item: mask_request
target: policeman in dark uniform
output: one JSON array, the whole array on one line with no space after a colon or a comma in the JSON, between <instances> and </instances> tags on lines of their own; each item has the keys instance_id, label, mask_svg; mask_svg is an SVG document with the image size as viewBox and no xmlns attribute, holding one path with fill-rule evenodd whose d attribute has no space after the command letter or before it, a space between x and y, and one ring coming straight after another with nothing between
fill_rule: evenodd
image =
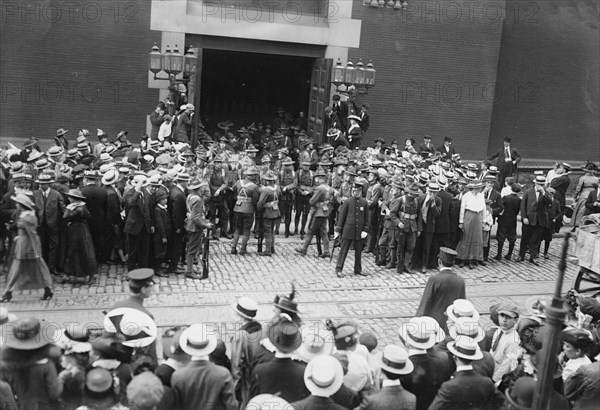
<instances>
[{"instance_id":1,"label":"policeman in dark uniform","mask_svg":"<svg viewBox=\"0 0 600 410\"><path fill-rule=\"evenodd\" d=\"M153 279L154 273L154 269L144 268L129 271L127 275L127 279L129 283L129 287L131 294L127 299L115 303L111 308L111 310L123 307L131 308L139 310L153 318L153 316L143 305L144 300L149 298L153 292L155 283Z\"/></svg>"}]
</instances>

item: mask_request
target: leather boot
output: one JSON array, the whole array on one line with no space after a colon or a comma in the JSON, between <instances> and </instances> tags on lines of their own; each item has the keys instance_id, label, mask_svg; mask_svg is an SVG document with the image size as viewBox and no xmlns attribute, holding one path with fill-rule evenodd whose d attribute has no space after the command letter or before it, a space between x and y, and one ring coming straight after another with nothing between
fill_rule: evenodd
<instances>
[{"instance_id":1,"label":"leather boot","mask_svg":"<svg viewBox=\"0 0 600 410\"><path fill-rule=\"evenodd\" d=\"M211 232L211 236L213 240L219 240L219 238L217 234L217 226L214 222L212 225Z\"/></svg>"},{"instance_id":2,"label":"leather boot","mask_svg":"<svg viewBox=\"0 0 600 410\"><path fill-rule=\"evenodd\" d=\"M390 260L388 264L383 268L387 269L392 269L396 268L397 257L396 248L390 248Z\"/></svg>"},{"instance_id":3,"label":"leather boot","mask_svg":"<svg viewBox=\"0 0 600 410\"><path fill-rule=\"evenodd\" d=\"M228 220L226 219L222 221L221 228L221 237L224 237L228 239L231 239L232 237L228 232L228 228L227 230L228 224Z\"/></svg>"},{"instance_id":4,"label":"leather boot","mask_svg":"<svg viewBox=\"0 0 600 410\"><path fill-rule=\"evenodd\" d=\"M240 234L236 232L235 231L233 238L231 246L231 254L237 254L237 246L240 236Z\"/></svg>"},{"instance_id":5,"label":"leather boot","mask_svg":"<svg viewBox=\"0 0 600 410\"><path fill-rule=\"evenodd\" d=\"M505 255L505 259L510 261L512 256L512 253L514 249L515 243L513 242L509 242L509 246L507 255Z\"/></svg>"},{"instance_id":6,"label":"leather boot","mask_svg":"<svg viewBox=\"0 0 600 410\"><path fill-rule=\"evenodd\" d=\"M289 218L286 218L285 225L285 237L287 238L289 237L291 233L290 232L290 223Z\"/></svg>"},{"instance_id":7,"label":"leather boot","mask_svg":"<svg viewBox=\"0 0 600 410\"><path fill-rule=\"evenodd\" d=\"M494 258L495 260L500 261L502 260L502 253L504 242L498 241L497 245L498 247L497 254Z\"/></svg>"},{"instance_id":8,"label":"leather boot","mask_svg":"<svg viewBox=\"0 0 600 410\"><path fill-rule=\"evenodd\" d=\"M387 263L387 256L388 248L385 246L380 246L379 251L379 259L377 263L375 264L378 266L385 266Z\"/></svg>"},{"instance_id":9,"label":"leather boot","mask_svg":"<svg viewBox=\"0 0 600 410\"><path fill-rule=\"evenodd\" d=\"M247 244L249 240L249 236L241 236L241 247L239 253L239 255L243 255L247 254Z\"/></svg>"},{"instance_id":10,"label":"leather boot","mask_svg":"<svg viewBox=\"0 0 600 410\"><path fill-rule=\"evenodd\" d=\"M488 261L489 251L489 247L484 247L483 250L483 261L486 262Z\"/></svg>"},{"instance_id":11,"label":"leather boot","mask_svg":"<svg viewBox=\"0 0 600 410\"><path fill-rule=\"evenodd\" d=\"M274 231L274 235L279 235L280 224L281 224L279 220L275 225Z\"/></svg>"}]
</instances>

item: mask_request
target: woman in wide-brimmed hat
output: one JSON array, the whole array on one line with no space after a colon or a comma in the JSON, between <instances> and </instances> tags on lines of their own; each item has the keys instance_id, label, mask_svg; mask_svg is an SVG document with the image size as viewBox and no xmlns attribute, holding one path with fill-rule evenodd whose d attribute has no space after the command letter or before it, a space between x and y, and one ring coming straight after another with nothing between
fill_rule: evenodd
<instances>
[{"instance_id":1,"label":"woman in wide-brimmed hat","mask_svg":"<svg viewBox=\"0 0 600 410\"><path fill-rule=\"evenodd\" d=\"M42 300L51 299L53 294L51 290L52 284L52 280L48 266L42 257L42 251L41 242L37 232L38 221L34 210L35 206L32 200L26 195L22 193L18 193L11 198L17 206L18 217L16 225L18 229L18 234L14 241L12 260L10 266L6 290L1 300L3 302L9 302L12 298L12 292L15 290L27 290L44 289L44 295Z\"/></svg>"},{"instance_id":2,"label":"woman in wide-brimmed hat","mask_svg":"<svg viewBox=\"0 0 600 410\"><path fill-rule=\"evenodd\" d=\"M51 343L55 340L55 332L53 326L44 326L42 321L34 318L28 318L11 322L5 325L12 330L3 334L4 344L1 352L2 370L2 379L8 382L17 401L18 409L45 409L58 408L59 400L63 390L63 385L57 374L55 360L60 353L59 349ZM2 397L3 403L6 398Z\"/></svg>"},{"instance_id":3,"label":"woman in wide-brimmed hat","mask_svg":"<svg viewBox=\"0 0 600 410\"><path fill-rule=\"evenodd\" d=\"M67 252L65 266L65 275L62 279L63 283L68 282L85 282L90 283L96 274L97 270L97 264L92 239L87 220L91 217L84 200L86 200L79 189L72 189L66 194L70 202L67 206L64 217L68 224L67 241Z\"/></svg>"}]
</instances>

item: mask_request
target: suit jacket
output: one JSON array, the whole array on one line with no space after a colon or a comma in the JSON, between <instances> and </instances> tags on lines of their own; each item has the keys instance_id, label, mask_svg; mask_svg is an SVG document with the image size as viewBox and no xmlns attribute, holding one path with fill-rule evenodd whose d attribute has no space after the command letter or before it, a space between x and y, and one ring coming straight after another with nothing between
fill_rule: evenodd
<instances>
[{"instance_id":1,"label":"suit jacket","mask_svg":"<svg viewBox=\"0 0 600 410\"><path fill-rule=\"evenodd\" d=\"M359 410L409 410L416 409L417 403L417 399L415 395L404 389L402 385L398 385L396 386L389 386L382 388L382 390L374 395L366 396L360 405Z\"/></svg>"},{"instance_id":2,"label":"suit jacket","mask_svg":"<svg viewBox=\"0 0 600 410\"><path fill-rule=\"evenodd\" d=\"M585 203L586 212L586 216L594 213L600 213L600 206L595 206L594 204L599 201L598 193L598 189L597 188L592 190L589 194Z\"/></svg>"},{"instance_id":3,"label":"suit jacket","mask_svg":"<svg viewBox=\"0 0 600 410\"><path fill-rule=\"evenodd\" d=\"M365 113L361 112L357 115L361 118L361 122L359 124L363 132L365 132L369 129L370 123L370 115L369 113Z\"/></svg>"},{"instance_id":4,"label":"suit jacket","mask_svg":"<svg viewBox=\"0 0 600 410\"><path fill-rule=\"evenodd\" d=\"M484 195L487 200L491 201L490 206L494 220L498 217L503 210L502 198L500 194L497 190L493 189Z\"/></svg>"},{"instance_id":5,"label":"suit jacket","mask_svg":"<svg viewBox=\"0 0 600 410\"><path fill-rule=\"evenodd\" d=\"M546 226L548 208L550 204L550 199L545 195L540 193L538 199L536 200L535 188L531 188L526 190L521 201L521 215L522 219L528 218L529 222L529 225L536 226Z\"/></svg>"},{"instance_id":6,"label":"suit jacket","mask_svg":"<svg viewBox=\"0 0 600 410\"><path fill-rule=\"evenodd\" d=\"M503 213L499 216L498 221L498 226L512 227L516 227L517 223L517 217L521 209L521 200L517 194L511 194L501 198L503 206Z\"/></svg>"},{"instance_id":7,"label":"suit jacket","mask_svg":"<svg viewBox=\"0 0 600 410\"><path fill-rule=\"evenodd\" d=\"M434 349L430 349L424 354L418 354L410 356L410 360L414 363L414 370L410 374L401 376L400 379L404 388L416 396L416 408L419 410L427 410L429 406L434 399L441 385L445 382L449 380L452 374L451 362L448 355Z\"/></svg>"},{"instance_id":8,"label":"suit jacket","mask_svg":"<svg viewBox=\"0 0 600 410\"><path fill-rule=\"evenodd\" d=\"M339 212L335 229L336 232L340 233L343 239L356 240L361 240L361 233L368 230L369 225L367 208L368 206L366 199L361 198L349 197L341 206Z\"/></svg>"},{"instance_id":9,"label":"suit jacket","mask_svg":"<svg viewBox=\"0 0 600 410\"><path fill-rule=\"evenodd\" d=\"M436 217L440 214L442 205L442 201L440 197L436 194L432 195L429 201L431 201L428 207L428 211L426 217L426 224L424 221L422 212L423 204L427 195L421 194L418 198L418 215L417 220L418 230L422 232L424 231L430 233L435 232Z\"/></svg>"},{"instance_id":10,"label":"suit jacket","mask_svg":"<svg viewBox=\"0 0 600 410\"><path fill-rule=\"evenodd\" d=\"M476 373L488 378L492 379L495 368L495 362L492 354L487 351L483 350L486 344L486 340L485 339L479 342L483 355L484 355L482 359L472 362L473 369ZM454 374L456 370L456 364L453 358L453 354L447 349L447 343L453 340L449 335L445 339L435 345L433 349L447 354L450 361L450 365L451 373ZM491 341L490 339L488 350L491 348Z\"/></svg>"},{"instance_id":11,"label":"suit jacket","mask_svg":"<svg viewBox=\"0 0 600 410\"><path fill-rule=\"evenodd\" d=\"M504 400L503 396L495 387L494 382L490 379L480 375L471 370L457 372L454 378L442 384L434 400L429 407L430 410L461 409L486 408L499 408Z\"/></svg>"},{"instance_id":12,"label":"suit jacket","mask_svg":"<svg viewBox=\"0 0 600 410\"><path fill-rule=\"evenodd\" d=\"M555 189L556 193L555 198L559 203L563 208L566 203L566 192L571 182L569 177L567 174L563 174L551 180L550 187Z\"/></svg>"},{"instance_id":13,"label":"suit jacket","mask_svg":"<svg viewBox=\"0 0 600 410\"><path fill-rule=\"evenodd\" d=\"M452 145L447 149L445 145L445 144L439 147L438 147L437 151L441 153L441 156L442 160L452 160L452 155L456 154L455 149Z\"/></svg>"},{"instance_id":14,"label":"suit jacket","mask_svg":"<svg viewBox=\"0 0 600 410\"><path fill-rule=\"evenodd\" d=\"M339 106L333 103L332 108L333 112L338 116L342 129L343 132L346 132L348 128L348 104L344 101L340 101L338 102Z\"/></svg>"},{"instance_id":15,"label":"suit jacket","mask_svg":"<svg viewBox=\"0 0 600 410\"><path fill-rule=\"evenodd\" d=\"M450 221L450 232L456 232L458 229L460 214L461 201L457 196L453 198L451 203L449 212L450 216L449 215Z\"/></svg>"},{"instance_id":16,"label":"suit jacket","mask_svg":"<svg viewBox=\"0 0 600 410\"><path fill-rule=\"evenodd\" d=\"M451 205L453 197L450 193L444 190L442 190L435 195L441 199L441 206L439 215L436 217L435 226L435 233L449 233L451 230L450 215Z\"/></svg>"},{"instance_id":17,"label":"suit jacket","mask_svg":"<svg viewBox=\"0 0 600 410\"><path fill-rule=\"evenodd\" d=\"M304 379L305 364L295 361L290 358L275 358L274 360L257 365L254 369L252 375L252 381L250 389L250 398L260 394L274 394L279 393L278 395L290 403L298 401L308 397L310 393L305 386Z\"/></svg>"},{"instance_id":18,"label":"suit jacket","mask_svg":"<svg viewBox=\"0 0 600 410\"><path fill-rule=\"evenodd\" d=\"M57 191L49 187L48 197L45 201L42 190L37 190L33 192L34 200L37 210L37 217L40 225L42 225L44 218L48 227L53 230L57 231L59 228L59 221L61 220L65 210L65 204L62 195Z\"/></svg>"},{"instance_id":19,"label":"suit jacket","mask_svg":"<svg viewBox=\"0 0 600 410\"><path fill-rule=\"evenodd\" d=\"M331 396L331 399L336 403L347 409L352 410L359 406L361 402L360 398L359 393L342 384L340 388L336 393Z\"/></svg>"},{"instance_id":20,"label":"suit jacket","mask_svg":"<svg viewBox=\"0 0 600 410\"><path fill-rule=\"evenodd\" d=\"M170 189L169 196L169 210L171 215L172 221L172 226L173 230L184 229L185 220L186 216L186 195L179 187L175 185Z\"/></svg>"},{"instance_id":21,"label":"suit jacket","mask_svg":"<svg viewBox=\"0 0 600 410\"><path fill-rule=\"evenodd\" d=\"M238 405L236 398L235 400L233 381L230 373L226 368L216 365L208 361L200 360L202 361L193 361L185 367L173 373L171 381L176 407L181 410L196 409L215 409L238 410Z\"/></svg>"},{"instance_id":22,"label":"suit jacket","mask_svg":"<svg viewBox=\"0 0 600 410\"><path fill-rule=\"evenodd\" d=\"M505 150L503 146L502 148L495 153L489 156L486 160L491 161L497 158L497 167L499 171L501 176L508 176L512 175L516 172L518 163L521 161L521 156L519 152L513 148L509 148L510 156L510 161L506 160Z\"/></svg>"},{"instance_id":23,"label":"suit jacket","mask_svg":"<svg viewBox=\"0 0 600 410\"><path fill-rule=\"evenodd\" d=\"M346 410L346 408L334 402L332 398L328 398L311 395L306 398L302 400L297 401L290 403L290 407L296 410Z\"/></svg>"},{"instance_id":24,"label":"suit jacket","mask_svg":"<svg viewBox=\"0 0 600 410\"><path fill-rule=\"evenodd\" d=\"M417 150L420 154L424 152L427 152L431 154L432 155L434 155L436 151L436 149L433 144L430 143L428 147L423 144L419 145Z\"/></svg>"},{"instance_id":25,"label":"suit jacket","mask_svg":"<svg viewBox=\"0 0 600 410\"><path fill-rule=\"evenodd\" d=\"M417 311L415 316L429 316L437 320L441 327L447 332L445 310L457 299L466 299L465 281L451 270L443 269L438 274L430 277L427 283Z\"/></svg>"},{"instance_id":26,"label":"suit jacket","mask_svg":"<svg viewBox=\"0 0 600 410\"><path fill-rule=\"evenodd\" d=\"M103 189L105 189L107 193L107 213L106 217L107 221L107 230L108 228L112 229L112 226L120 224L122 220L121 215L121 197L114 186L107 186Z\"/></svg>"},{"instance_id":27,"label":"suit jacket","mask_svg":"<svg viewBox=\"0 0 600 410\"><path fill-rule=\"evenodd\" d=\"M81 192L86 198L85 202L90 213L90 218L88 221L90 232L94 233L98 232L102 232L105 230L107 222L108 200L108 194L102 187L93 184L85 186L81 190Z\"/></svg>"},{"instance_id":28,"label":"suit jacket","mask_svg":"<svg viewBox=\"0 0 600 410\"><path fill-rule=\"evenodd\" d=\"M149 235L153 226L154 206L151 196L144 187L139 193L133 189L127 192L125 200L127 210L127 216L124 228L124 233L134 235L139 235L144 226L146 231Z\"/></svg>"},{"instance_id":29,"label":"suit jacket","mask_svg":"<svg viewBox=\"0 0 600 410\"><path fill-rule=\"evenodd\" d=\"M160 127L160 126L164 121L163 117L160 113L155 110L150 114L149 118L152 125L150 137L151 140L157 140Z\"/></svg>"}]
</instances>

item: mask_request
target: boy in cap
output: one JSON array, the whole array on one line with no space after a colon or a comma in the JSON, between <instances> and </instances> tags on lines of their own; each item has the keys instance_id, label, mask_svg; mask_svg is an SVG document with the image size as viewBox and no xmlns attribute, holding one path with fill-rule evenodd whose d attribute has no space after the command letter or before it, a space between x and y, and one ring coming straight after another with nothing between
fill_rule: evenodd
<instances>
[{"instance_id":1,"label":"boy in cap","mask_svg":"<svg viewBox=\"0 0 600 410\"><path fill-rule=\"evenodd\" d=\"M505 303L498 306L497 311L499 328L493 333L491 345L491 352L494 357L495 365L493 380L498 384L502 379L502 377L510 371L512 358L517 356L519 351L520 338L517 329L517 325L519 317L519 311L516 305Z\"/></svg>"}]
</instances>

